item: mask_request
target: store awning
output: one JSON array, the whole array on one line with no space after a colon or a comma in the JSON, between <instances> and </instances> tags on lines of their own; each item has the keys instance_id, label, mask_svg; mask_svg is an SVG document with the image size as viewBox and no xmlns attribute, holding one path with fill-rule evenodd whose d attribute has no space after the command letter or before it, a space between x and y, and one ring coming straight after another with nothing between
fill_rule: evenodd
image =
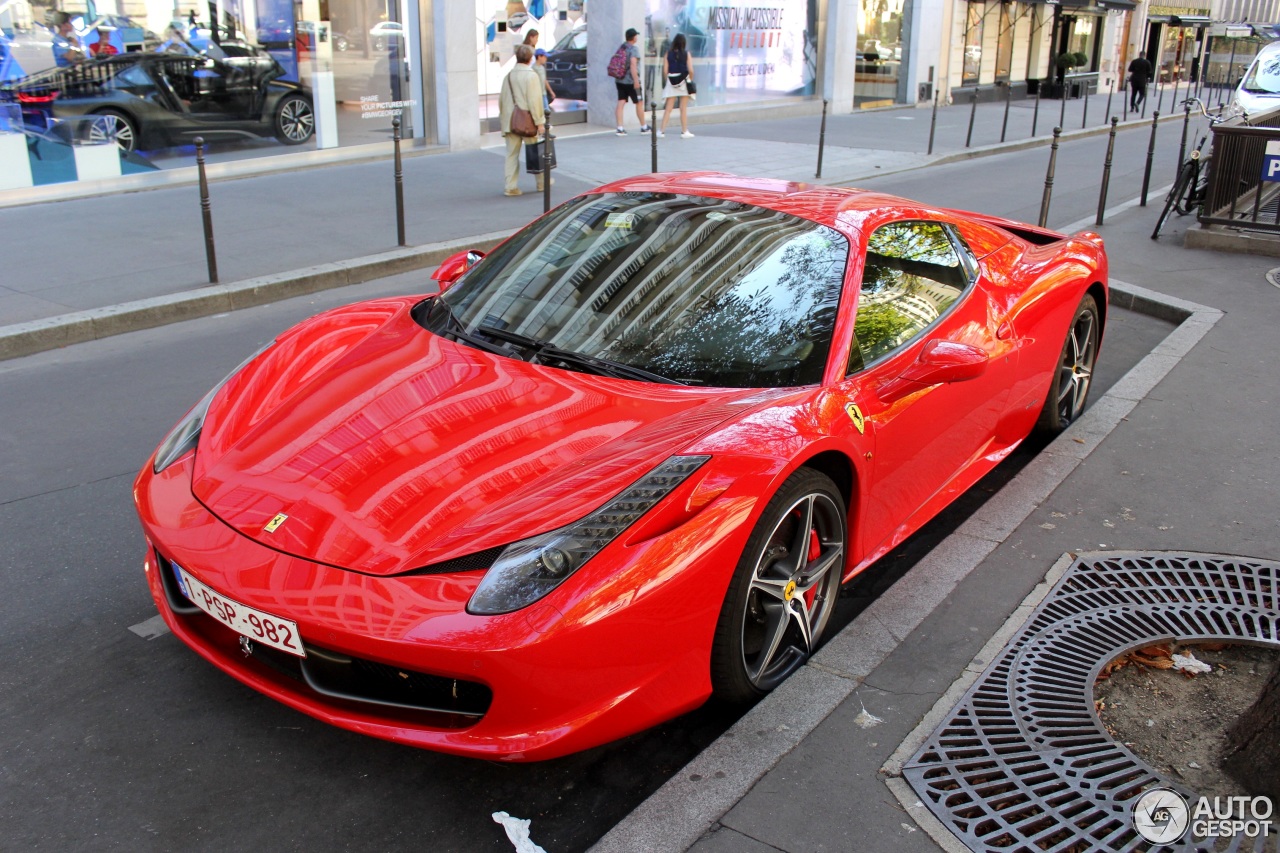
<instances>
[{"instance_id":1,"label":"store awning","mask_svg":"<svg viewBox=\"0 0 1280 853\"><path fill-rule=\"evenodd\" d=\"M1158 14L1148 16L1148 22L1163 23L1180 27L1195 27L1199 28L1212 26L1212 17L1200 15L1174 15Z\"/></svg>"}]
</instances>

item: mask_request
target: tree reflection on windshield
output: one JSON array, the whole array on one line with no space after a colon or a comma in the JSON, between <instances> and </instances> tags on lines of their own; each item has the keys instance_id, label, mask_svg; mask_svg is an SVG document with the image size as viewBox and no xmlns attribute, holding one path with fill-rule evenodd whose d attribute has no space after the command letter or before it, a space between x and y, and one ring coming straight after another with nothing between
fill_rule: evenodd
<instances>
[{"instance_id":1,"label":"tree reflection on windshield","mask_svg":"<svg viewBox=\"0 0 1280 853\"><path fill-rule=\"evenodd\" d=\"M728 200L658 193L592 195L570 202L525 229L476 266L444 297L469 332L484 325L539 339L564 350L623 363L684 382L719 387L779 387L818 383L825 367L848 254L847 240L835 230L794 216Z\"/></svg>"}]
</instances>

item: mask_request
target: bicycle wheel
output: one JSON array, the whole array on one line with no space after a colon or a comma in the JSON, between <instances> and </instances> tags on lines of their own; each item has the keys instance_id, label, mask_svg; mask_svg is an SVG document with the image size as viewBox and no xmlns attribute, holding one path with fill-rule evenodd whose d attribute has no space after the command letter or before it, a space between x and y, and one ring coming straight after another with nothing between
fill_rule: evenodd
<instances>
[{"instance_id":1,"label":"bicycle wheel","mask_svg":"<svg viewBox=\"0 0 1280 853\"><path fill-rule=\"evenodd\" d=\"M1175 207L1178 201L1192 183L1195 165L1194 160L1189 160L1183 163L1173 187L1168 194L1163 208L1156 222L1155 227L1151 235L1152 240L1158 239L1161 231L1170 213Z\"/></svg>"}]
</instances>

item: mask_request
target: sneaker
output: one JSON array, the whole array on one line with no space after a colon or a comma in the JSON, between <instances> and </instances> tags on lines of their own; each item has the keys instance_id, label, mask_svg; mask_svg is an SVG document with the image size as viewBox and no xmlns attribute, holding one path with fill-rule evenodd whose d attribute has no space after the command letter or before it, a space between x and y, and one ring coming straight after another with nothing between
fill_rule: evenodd
<instances>
[{"instance_id":1,"label":"sneaker","mask_svg":"<svg viewBox=\"0 0 1280 853\"><path fill-rule=\"evenodd\" d=\"M622 127L617 127L614 135L621 136L627 136L627 131Z\"/></svg>"},{"instance_id":2,"label":"sneaker","mask_svg":"<svg viewBox=\"0 0 1280 853\"><path fill-rule=\"evenodd\" d=\"M696 135L691 132L685 131L681 133L681 138L685 139L694 138Z\"/></svg>"},{"instance_id":3,"label":"sneaker","mask_svg":"<svg viewBox=\"0 0 1280 853\"><path fill-rule=\"evenodd\" d=\"M665 138L665 132L661 130L657 130L657 137L660 138Z\"/></svg>"},{"instance_id":4,"label":"sneaker","mask_svg":"<svg viewBox=\"0 0 1280 853\"><path fill-rule=\"evenodd\" d=\"M645 133L649 133L651 130L650 126L644 124L638 131L643 134Z\"/></svg>"},{"instance_id":5,"label":"sneaker","mask_svg":"<svg viewBox=\"0 0 1280 853\"><path fill-rule=\"evenodd\" d=\"M511 190L504 190L504 195L510 197L519 196L523 194L522 190L518 189Z\"/></svg>"}]
</instances>

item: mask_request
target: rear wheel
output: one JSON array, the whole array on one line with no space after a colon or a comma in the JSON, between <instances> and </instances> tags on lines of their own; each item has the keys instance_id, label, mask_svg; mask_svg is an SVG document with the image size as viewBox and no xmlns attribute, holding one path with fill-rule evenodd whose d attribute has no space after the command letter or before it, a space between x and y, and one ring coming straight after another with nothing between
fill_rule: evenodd
<instances>
[{"instance_id":1,"label":"rear wheel","mask_svg":"<svg viewBox=\"0 0 1280 853\"><path fill-rule=\"evenodd\" d=\"M1067 335L1037 426L1042 432L1059 433L1077 419L1083 411L1091 385L1100 336L1100 318L1096 301L1087 293L1080 302Z\"/></svg>"},{"instance_id":2,"label":"rear wheel","mask_svg":"<svg viewBox=\"0 0 1280 853\"><path fill-rule=\"evenodd\" d=\"M749 538L722 607L714 639L711 670L713 689L717 697L736 703L752 701L774 689L805 662L816 648L835 607L846 559L848 538L845 506L841 494L829 478L811 469L801 469L790 477L769 502Z\"/></svg>"},{"instance_id":3,"label":"rear wheel","mask_svg":"<svg viewBox=\"0 0 1280 853\"><path fill-rule=\"evenodd\" d=\"M90 131L90 142L103 142L114 140L122 153L127 154L133 152L137 145L137 130L132 120L119 111L106 109L94 114L96 119Z\"/></svg>"},{"instance_id":4,"label":"rear wheel","mask_svg":"<svg viewBox=\"0 0 1280 853\"><path fill-rule=\"evenodd\" d=\"M277 110L275 125L275 134L281 142L291 145L303 144L314 134L314 112L309 99L297 94L290 94L283 98Z\"/></svg>"}]
</instances>

